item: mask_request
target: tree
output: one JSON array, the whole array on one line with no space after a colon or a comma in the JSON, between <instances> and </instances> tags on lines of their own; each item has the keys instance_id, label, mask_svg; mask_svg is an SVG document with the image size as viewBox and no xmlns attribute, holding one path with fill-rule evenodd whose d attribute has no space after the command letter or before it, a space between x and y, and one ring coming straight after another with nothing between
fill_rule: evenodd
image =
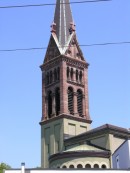
<instances>
[{"instance_id":1,"label":"tree","mask_svg":"<svg viewBox=\"0 0 130 173\"><path fill-rule=\"evenodd\" d=\"M8 165L2 162L1 164L0 162L0 173L4 173L3 172L4 169L8 169L12 168Z\"/></svg>"}]
</instances>

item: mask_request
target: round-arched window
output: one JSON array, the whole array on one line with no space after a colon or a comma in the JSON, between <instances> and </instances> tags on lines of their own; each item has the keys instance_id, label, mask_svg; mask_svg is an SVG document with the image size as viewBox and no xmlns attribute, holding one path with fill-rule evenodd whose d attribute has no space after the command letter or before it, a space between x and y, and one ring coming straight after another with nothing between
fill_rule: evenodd
<instances>
[{"instance_id":1,"label":"round-arched window","mask_svg":"<svg viewBox=\"0 0 130 173\"><path fill-rule=\"evenodd\" d=\"M64 166L61 167L64 169L68 168L64 165Z\"/></svg>"},{"instance_id":2,"label":"round-arched window","mask_svg":"<svg viewBox=\"0 0 130 173\"><path fill-rule=\"evenodd\" d=\"M70 169L74 169L74 165L70 165L69 167Z\"/></svg>"},{"instance_id":3,"label":"round-arched window","mask_svg":"<svg viewBox=\"0 0 130 173\"><path fill-rule=\"evenodd\" d=\"M91 167L91 165L90 164L86 164L85 167L86 168L90 169Z\"/></svg>"},{"instance_id":4,"label":"round-arched window","mask_svg":"<svg viewBox=\"0 0 130 173\"><path fill-rule=\"evenodd\" d=\"M104 163L101 167L102 169L106 169L106 165Z\"/></svg>"},{"instance_id":5,"label":"round-arched window","mask_svg":"<svg viewBox=\"0 0 130 173\"><path fill-rule=\"evenodd\" d=\"M99 168L99 165L98 164L94 164L94 168L97 169Z\"/></svg>"},{"instance_id":6,"label":"round-arched window","mask_svg":"<svg viewBox=\"0 0 130 173\"><path fill-rule=\"evenodd\" d=\"M77 168L81 169L79 168L83 168L82 164L78 164L77 167Z\"/></svg>"}]
</instances>

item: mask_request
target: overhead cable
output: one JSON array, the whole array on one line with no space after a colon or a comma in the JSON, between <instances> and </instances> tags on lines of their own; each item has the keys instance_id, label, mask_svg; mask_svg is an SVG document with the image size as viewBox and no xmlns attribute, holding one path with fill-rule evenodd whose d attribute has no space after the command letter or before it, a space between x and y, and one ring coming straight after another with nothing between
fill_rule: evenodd
<instances>
[{"instance_id":1,"label":"overhead cable","mask_svg":"<svg viewBox=\"0 0 130 173\"><path fill-rule=\"evenodd\" d=\"M46 3L42 4L34 4L20 5L5 6L0 6L0 9L4 9L15 8L21 8L36 7L50 6L54 6L57 4L53 3ZM68 3L60 3L63 4L77 4L90 3L103 2L107 1L105 2L109 1L113 1L111 0L89 0L87 1L76 1Z\"/></svg>"},{"instance_id":2,"label":"overhead cable","mask_svg":"<svg viewBox=\"0 0 130 173\"><path fill-rule=\"evenodd\" d=\"M123 42L114 42L100 43L88 44L78 45L81 47L89 47L100 46L115 45L119 45L130 44L130 41L127 41ZM37 47L33 48L23 48L9 49L0 49L0 52L10 52L21 51L25 51L40 50L44 50L48 48L46 47ZM61 47L58 48L70 47L74 47L72 46L65 46ZM51 47L48 49L53 49L57 47Z\"/></svg>"}]
</instances>

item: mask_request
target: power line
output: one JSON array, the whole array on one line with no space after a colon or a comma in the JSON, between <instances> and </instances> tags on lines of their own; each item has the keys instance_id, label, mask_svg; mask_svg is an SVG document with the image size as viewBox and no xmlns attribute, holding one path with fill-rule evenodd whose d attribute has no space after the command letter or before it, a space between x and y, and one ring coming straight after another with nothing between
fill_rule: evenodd
<instances>
[{"instance_id":1,"label":"power line","mask_svg":"<svg viewBox=\"0 0 130 173\"><path fill-rule=\"evenodd\" d=\"M100 43L89 44L79 45L81 47L87 47L102 46L113 45L117 45L130 44L130 41L127 41L123 42L114 42ZM6 49L0 50L0 52L12 52L21 51L25 51L40 50L44 50L48 48L46 47L37 47L35 48L26 48L12 49ZM55 47L51 47L51 49L57 48ZM71 47L69 46L63 46L66 47ZM61 48L60 46L59 48Z\"/></svg>"},{"instance_id":2,"label":"power line","mask_svg":"<svg viewBox=\"0 0 130 173\"><path fill-rule=\"evenodd\" d=\"M15 8L20 8L35 7L50 6L54 6L57 4L53 3L48 3L44 4L34 4L22 5L18 5L14 6L16 5L10 6L0 6L0 9ZM76 1L68 3L60 3L63 4L77 4L90 3L103 2L107 1L105 2L109 1L113 1L111 0L89 0L87 1Z\"/></svg>"},{"instance_id":3,"label":"power line","mask_svg":"<svg viewBox=\"0 0 130 173\"><path fill-rule=\"evenodd\" d=\"M96 46L101 46L114 45L119 45L126 44L130 44L130 42L128 41L124 42L115 42L101 43L97 43L85 45L79 45L83 47L83 46L87 47Z\"/></svg>"},{"instance_id":4,"label":"power line","mask_svg":"<svg viewBox=\"0 0 130 173\"><path fill-rule=\"evenodd\" d=\"M26 51L39 50L43 50L48 48L46 47L40 47L42 48L38 47L36 48L24 48L10 49L6 49L0 50L0 52L9 52L22 51Z\"/></svg>"}]
</instances>

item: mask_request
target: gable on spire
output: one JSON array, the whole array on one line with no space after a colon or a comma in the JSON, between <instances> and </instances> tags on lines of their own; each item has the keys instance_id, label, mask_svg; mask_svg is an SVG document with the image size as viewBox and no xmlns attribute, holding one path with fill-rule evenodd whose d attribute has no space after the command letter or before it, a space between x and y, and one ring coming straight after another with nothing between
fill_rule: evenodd
<instances>
[{"instance_id":1,"label":"gable on spire","mask_svg":"<svg viewBox=\"0 0 130 173\"><path fill-rule=\"evenodd\" d=\"M80 60L85 61L83 55L82 50L80 48L79 44L77 40L76 34L74 33L69 41L68 40L68 45L66 46L64 51L66 56Z\"/></svg>"},{"instance_id":2,"label":"gable on spire","mask_svg":"<svg viewBox=\"0 0 130 173\"><path fill-rule=\"evenodd\" d=\"M61 55L61 50L59 45L57 39L53 33L52 34L50 38L50 39L46 53L44 61L44 63L46 63L50 61L60 55Z\"/></svg>"}]
</instances>

